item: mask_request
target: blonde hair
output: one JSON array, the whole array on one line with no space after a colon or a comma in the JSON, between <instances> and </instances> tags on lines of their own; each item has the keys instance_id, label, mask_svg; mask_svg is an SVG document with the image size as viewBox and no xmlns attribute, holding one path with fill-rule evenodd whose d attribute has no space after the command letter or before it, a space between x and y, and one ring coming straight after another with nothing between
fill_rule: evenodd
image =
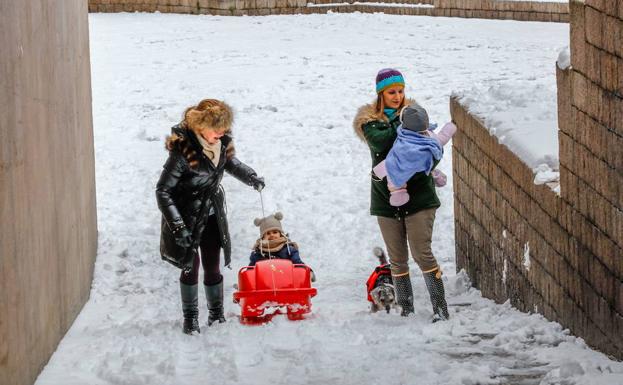
<instances>
[{"instance_id":1,"label":"blonde hair","mask_svg":"<svg viewBox=\"0 0 623 385\"><path fill-rule=\"evenodd\" d=\"M222 131L227 134L231 132L231 127L233 123L233 112L230 106L224 102L216 99L203 99L195 106L191 106L184 111L183 123L194 132L198 134L205 129L209 129L218 131Z\"/></svg>"}]
</instances>

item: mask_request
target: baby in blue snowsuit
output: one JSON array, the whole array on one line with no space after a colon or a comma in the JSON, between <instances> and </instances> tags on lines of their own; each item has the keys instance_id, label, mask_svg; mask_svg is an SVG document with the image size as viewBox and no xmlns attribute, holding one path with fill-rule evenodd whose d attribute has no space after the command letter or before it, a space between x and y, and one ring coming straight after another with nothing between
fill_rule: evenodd
<instances>
[{"instance_id":1,"label":"baby in blue snowsuit","mask_svg":"<svg viewBox=\"0 0 623 385\"><path fill-rule=\"evenodd\" d=\"M297 244L289 240L283 230L280 222L283 217L283 213L277 212L275 214L262 218L256 218L253 223L260 228L260 237L254 245L253 250L250 256L249 266L254 266L259 261L272 258L291 260L293 264L304 264L300 258Z\"/></svg>"},{"instance_id":2,"label":"baby in blue snowsuit","mask_svg":"<svg viewBox=\"0 0 623 385\"><path fill-rule=\"evenodd\" d=\"M457 129L453 123L447 123L437 134L429 128L429 119L426 110L416 103L406 107L401 111L400 120L402 124L397 128L397 137L386 159L373 168L374 174L381 178L387 177L387 182L390 193L390 205L395 206L401 206L407 203L409 198L406 188L406 182L416 173L423 172L427 175L432 174L435 185L440 188L446 184L446 176L439 170L433 168L443 155L443 147L455 133Z\"/></svg>"}]
</instances>

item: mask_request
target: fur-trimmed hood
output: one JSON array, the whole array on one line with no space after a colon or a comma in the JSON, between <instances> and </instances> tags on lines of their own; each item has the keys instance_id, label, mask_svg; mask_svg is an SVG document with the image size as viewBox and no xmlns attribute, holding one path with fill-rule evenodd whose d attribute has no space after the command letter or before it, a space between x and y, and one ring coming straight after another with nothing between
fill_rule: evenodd
<instances>
[{"instance_id":1,"label":"fur-trimmed hood","mask_svg":"<svg viewBox=\"0 0 623 385\"><path fill-rule=\"evenodd\" d=\"M388 122L387 118L383 112L377 114L376 107L376 99L371 103L363 106L359 108L357 112L353 121L353 127L356 134L361 140L365 142L365 137L363 131L363 125L372 121L383 121ZM407 98L405 106L415 103L414 99Z\"/></svg>"},{"instance_id":2,"label":"fur-trimmed hood","mask_svg":"<svg viewBox=\"0 0 623 385\"><path fill-rule=\"evenodd\" d=\"M172 127L172 134L166 137L165 145L166 149L170 151L177 150L183 155L188 162L191 168L195 168L199 163L200 156L202 151L202 147L193 131L188 128L182 123ZM233 141L230 135L225 135L221 137L221 141L225 149L225 155L227 161L235 156L235 150Z\"/></svg>"}]
</instances>

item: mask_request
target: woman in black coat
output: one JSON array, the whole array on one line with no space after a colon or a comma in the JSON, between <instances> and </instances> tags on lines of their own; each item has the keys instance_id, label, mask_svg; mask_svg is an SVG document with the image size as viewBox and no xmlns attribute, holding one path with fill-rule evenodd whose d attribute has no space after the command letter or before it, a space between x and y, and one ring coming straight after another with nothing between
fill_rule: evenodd
<instances>
[{"instance_id":1,"label":"woman in black coat","mask_svg":"<svg viewBox=\"0 0 623 385\"><path fill-rule=\"evenodd\" d=\"M198 321L198 279L200 263L204 270L204 285L209 311L208 326L216 321L225 322L223 304L223 278L220 272L220 249L224 250L224 265L229 266L231 259L231 248L226 215L224 191L220 183L225 171L244 183L260 191L264 186L263 178L258 177L255 171L234 157L234 148L230 132L234 117L231 108L223 102L215 99L206 99L187 109L182 122L172 128L172 134L165 140L169 154L156 188L157 203L162 215L160 249L162 258L181 269L180 286L184 320L183 331L188 334L200 331Z\"/></svg>"}]
</instances>

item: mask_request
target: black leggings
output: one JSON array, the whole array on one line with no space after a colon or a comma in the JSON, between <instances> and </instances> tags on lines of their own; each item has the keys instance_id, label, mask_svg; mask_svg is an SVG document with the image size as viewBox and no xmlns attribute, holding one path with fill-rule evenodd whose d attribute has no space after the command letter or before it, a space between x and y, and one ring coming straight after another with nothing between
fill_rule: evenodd
<instances>
[{"instance_id":1,"label":"black leggings","mask_svg":"<svg viewBox=\"0 0 623 385\"><path fill-rule=\"evenodd\" d=\"M203 232L200 244L201 263L204 271L204 285L214 285L222 282L222 276L220 273L220 255L221 245L220 234L217 221L215 215L211 215L208 219L206 226ZM192 270L185 274L183 269L180 278L180 282L187 285L194 285L198 283L200 259L198 254L194 258Z\"/></svg>"}]
</instances>

